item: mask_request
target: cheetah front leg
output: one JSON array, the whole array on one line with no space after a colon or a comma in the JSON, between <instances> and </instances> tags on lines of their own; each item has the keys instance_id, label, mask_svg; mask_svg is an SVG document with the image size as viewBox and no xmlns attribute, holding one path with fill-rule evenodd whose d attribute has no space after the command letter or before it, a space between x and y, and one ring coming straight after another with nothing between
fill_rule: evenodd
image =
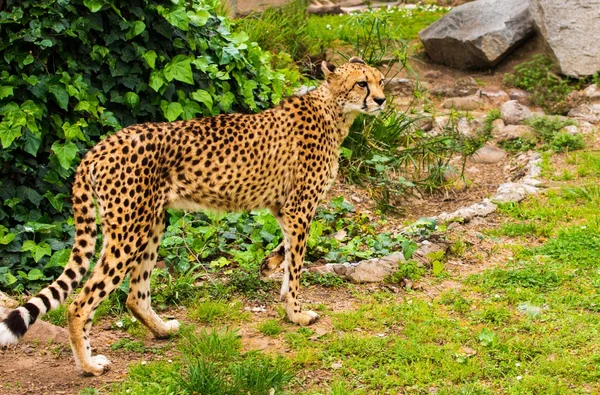
<instances>
[{"instance_id":1,"label":"cheetah front leg","mask_svg":"<svg viewBox=\"0 0 600 395\"><path fill-rule=\"evenodd\" d=\"M277 218L282 228L284 235L285 252L284 275L281 291L281 296L288 318L293 322L303 326L310 325L317 321L319 315L312 311L301 311L300 304L297 299L299 292L300 278L305 254L306 244L310 227L310 223L314 214L316 203L305 203L300 206L296 206L284 207Z\"/></svg>"},{"instance_id":2,"label":"cheetah front leg","mask_svg":"<svg viewBox=\"0 0 600 395\"><path fill-rule=\"evenodd\" d=\"M261 262L259 274L261 280L265 281L269 280L270 275L283 269L285 265L285 242L283 241L266 257Z\"/></svg>"}]
</instances>

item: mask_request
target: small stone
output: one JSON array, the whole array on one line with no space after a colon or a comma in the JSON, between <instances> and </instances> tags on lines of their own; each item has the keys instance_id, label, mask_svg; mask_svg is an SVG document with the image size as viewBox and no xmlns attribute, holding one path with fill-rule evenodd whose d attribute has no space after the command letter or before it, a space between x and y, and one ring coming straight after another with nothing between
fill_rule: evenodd
<instances>
[{"instance_id":1,"label":"small stone","mask_svg":"<svg viewBox=\"0 0 600 395\"><path fill-rule=\"evenodd\" d=\"M529 108L521 104L515 100L512 100L505 103L501 106L501 112L502 118L507 125L516 125L520 124L524 121L533 117L533 114Z\"/></svg>"},{"instance_id":2,"label":"small stone","mask_svg":"<svg viewBox=\"0 0 600 395\"><path fill-rule=\"evenodd\" d=\"M470 95L472 96L460 97L455 97L447 99L442 103L442 107L446 109L453 109L461 111L473 111L479 109L483 107L483 103L479 95Z\"/></svg>"},{"instance_id":3,"label":"small stone","mask_svg":"<svg viewBox=\"0 0 600 395\"><path fill-rule=\"evenodd\" d=\"M443 75L443 73L437 70L431 70L427 72L426 72L423 77L427 79L438 79L442 77Z\"/></svg>"},{"instance_id":4,"label":"small stone","mask_svg":"<svg viewBox=\"0 0 600 395\"><path fill-rule=\"evenodd\" d=\"M493 164L498 163L504 160L507 156L506 152L499 148L498 147L486 145L475 152L475 154L470 158L471 162L475 163L484 164Z\"/></svg>"},{"instance_id":5,"label":"small stone","mask_svg":"<svg viewBox=\"0 0 600 395\"><path fill-rule=\"evenodd\" d=\"M592 124L596 124L600 123L600 104L583 104L570 110L568 114L571 117L579 119L588 122Z\"/></svg>"},{"instance_id":6,"label":"small stone","mask_svg":"<svg viewBox=\"0 0 600 395\"><path fill-rule=\"evenodd\" d=\"M356 195L352 195L351 198L352 201L356 203L361 203L362 201L362 199L360 197Z\"/></svg>"},{"instance_id":7,"label":"small stone","mask_svg":"<svg viewBox=\"0 0 600 395\"><path fill-rule=\"evenodd\" d=\"M456 126L457 130L462 136L467 137L474 137L475 135L473 132L472 125L471 127L471 122L464 118L461 118L457 121Z\"/></svg>"},{"instance_id":8,"label":"small stone","mask_svg":"<svg viewBox=\"0 0 600 395\"><path fill-rule=\"evenodd\" d=\"M447 222L453 220L460 219L466 222L471 220L476 217L484 217L490 214L496 210L497 206L488 199L484 199L482 202L474 204L470 206L461 208L451 213L443 213L438 216L438 221L443 222Z\"/></svg>"},{"instance_id":9,"label":"small stone","mask_svg":"<svg viewBox=\"0 0 600 395\"><path fill-rule=\"evenodd\" d=\"M532 130L530 126L524 125L508 125L502 129L498 135L493 136L500 142L518 139L523 137L532 136Z\"/></svg>"},{"instance_id":10,"label":"small stone","mask_svg":"<svg viewBox=\"0 0 600 395\"><path fill-rule=\"evenodd\" d=\"M597 84L593 84L589 86L583 91L583 96L588 99L591 103L600 103L600 88Z\"/></svg>"},{"instance_id":11,"label":"small stone","mask_svg":"<svg viewBox=\"0 0 600 395\"><path fill-rule=\"evenodd\" d=\"M531 97L531 93L527 91L520 89L512 89L508 91L508 93L510 100L515 100L519 103L523 105L527 106L531 104L530 97Z\"/></svg>"},{"instance_id":12,"label":"small stone","mask_svg":"<svg viewBox=\"0 0 600 395\"><path fill-rule=\"evenodd\" d=\"M395 96L412 96L414 89L414 85L412 81L408 79L402 78L391 78L385 82L384 88L385 92L391 94Z\"/></svg>"},{"instance_id":13,"label":"small stone","mask_svg":"<svg viewBox=\"0 0 600 395\"><path fill-rule=\"evenodd\" d=\"M502 90L496 89L484 89L480 91L480 96L489 104L495 107L499 106L506 102L510 100L509 94Z\"/></svg>"},{"instance_id":14,"label":"small stone","mask_svg":"<svg viewBox=\"0 0 600 395\"><path fill-rule=\"evenodd\" d=\"M492 122L492 131L491 129L492 136L496 136L500 135L505 126L505 125L504 121L500 118L495 120Z\"/></svg>"},{"instance_id":15,"label":"small stone","mask_svg":"<svg viewBox=\"0 0 600 395\"><path fill-rule=\"evenodd\" d=\"M581 132L577 126L573 125L569 125L564 127L561 129L561 132L567 133L571 135L576 135L581 133Z\"/></svg>"},{"instance_id":16,"label":"small stone","mask_svg":"<svg viewBox=\"0 0 600 395\"><path fill-rule=\"evenodd\" d=\"M347 236L347 232L343 229L341 229L333 235L333 238L339 241L340 241L344 240Z\"/></svg>"},{"instance_id":17,"label":"small stone","mask_svg":"<svg viewBox=\"0 0 600 395\"><path fill-rule=\"evenodd\" d=\"M343 366L342 362L338 361L338 362L333 363L331 366L332 369L339 369Z\"/></svg>"}]
</instances>

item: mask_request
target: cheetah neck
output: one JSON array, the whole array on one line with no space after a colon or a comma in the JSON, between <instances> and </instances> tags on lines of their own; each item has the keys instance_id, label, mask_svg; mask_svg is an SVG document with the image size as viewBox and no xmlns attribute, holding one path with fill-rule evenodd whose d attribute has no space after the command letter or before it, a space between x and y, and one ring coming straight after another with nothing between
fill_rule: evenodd
<instances>
[{"instance_id":1,"label":"cheetah neck","mask_svg":"<svg viewBox=\"0 0 600 395\"><path fill-rule=\"evenodd\" d=\"M318 88L307 94L322 102L325 106L324 110L326 118L329 118L336 127L336 140L340 146L348 134L350 128L358 114L357 110L349 112L344 110L337 100L335 93L331 91L329 85L326 81Z\"/></svg>"}]
</instances>

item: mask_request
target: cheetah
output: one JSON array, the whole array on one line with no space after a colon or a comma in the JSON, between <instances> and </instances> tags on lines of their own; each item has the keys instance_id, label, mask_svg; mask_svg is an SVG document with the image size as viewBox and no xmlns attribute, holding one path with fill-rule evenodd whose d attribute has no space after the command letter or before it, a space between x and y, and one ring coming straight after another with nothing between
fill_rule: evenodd
<instances>
[{"instance_id":1,"label":"cheetah","mask_svg":"<svg viewBox=\"0 0 600 395\"><path fill-rule=\"evenodd\" d=\"M75 240L69 260L62 274L50 285L22 306L11 312L0 324L0 345L15 344L39 316L59 306L80 283L86 274L95 251L97 208L103 235L103 243L97 264L82 289L68 309L68 331L77 368L83 375L101 375L111 363L102 355L92 356L90 338L92 319L99 304L129 275L130 287L126 304L132 314L158 338L167 337L179 329L177 320L163 321L152 309L150 301L150 276L156 262L159 244L164 230L165 209L235 211L268 208L282 229L284 240L261 264L261 275L266 276L282 267L284 274L280 295L289 320L300 325L310 325L320 318L315 312L302 310L298 301L299 283L309 228L319 202L337 175L340 146L358 113L375 114L383 110L386 99L383 91L384 75L358 58L352 58L338 68L324 61L321 67L326 79L318 88L303 95L291 96L275 107L258 114L232 114L166 123L148 123L127 127L101 141L84 156L75 175L72 196L75 225Z\"/></svg>"}]
</instances>

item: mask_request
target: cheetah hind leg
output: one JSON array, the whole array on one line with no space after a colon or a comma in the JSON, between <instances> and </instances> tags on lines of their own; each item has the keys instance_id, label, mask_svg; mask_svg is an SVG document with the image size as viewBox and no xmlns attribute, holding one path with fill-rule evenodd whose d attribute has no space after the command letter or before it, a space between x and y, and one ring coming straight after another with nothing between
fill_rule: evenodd
<instances>
[{"instance_id":1,"label":"cheetah hind leg","mask_svg":"<svg viewBox=\"0 0 600 395\"><path fill-rule=\"evenodd\" d=\"M285 265L285 252L284 241L279 246L274 249L268 256L263 259L260 266L260 272L259 276L262 281L268 281L272 280L271 275L275 273L284 269Z\"/></svg>"},{"instance_id":2,"label":"cheetah hind leg","mask_svg":"<svg viewBox=\"0 0 600 395\"><path fill-rule=\"evenodd\" d=\"M164 222L161 216L154 227L147 247L140 259L141 262L132 270L131 276L129 293L126 304L134 316L138 319L151 331L156 338L168 338L171 334L176 333L179 329L180 325L177 320L164 321L156 314L151 305L150 278L156 263L160 241L164 228Z\"/></svg>"}]
</instances>

